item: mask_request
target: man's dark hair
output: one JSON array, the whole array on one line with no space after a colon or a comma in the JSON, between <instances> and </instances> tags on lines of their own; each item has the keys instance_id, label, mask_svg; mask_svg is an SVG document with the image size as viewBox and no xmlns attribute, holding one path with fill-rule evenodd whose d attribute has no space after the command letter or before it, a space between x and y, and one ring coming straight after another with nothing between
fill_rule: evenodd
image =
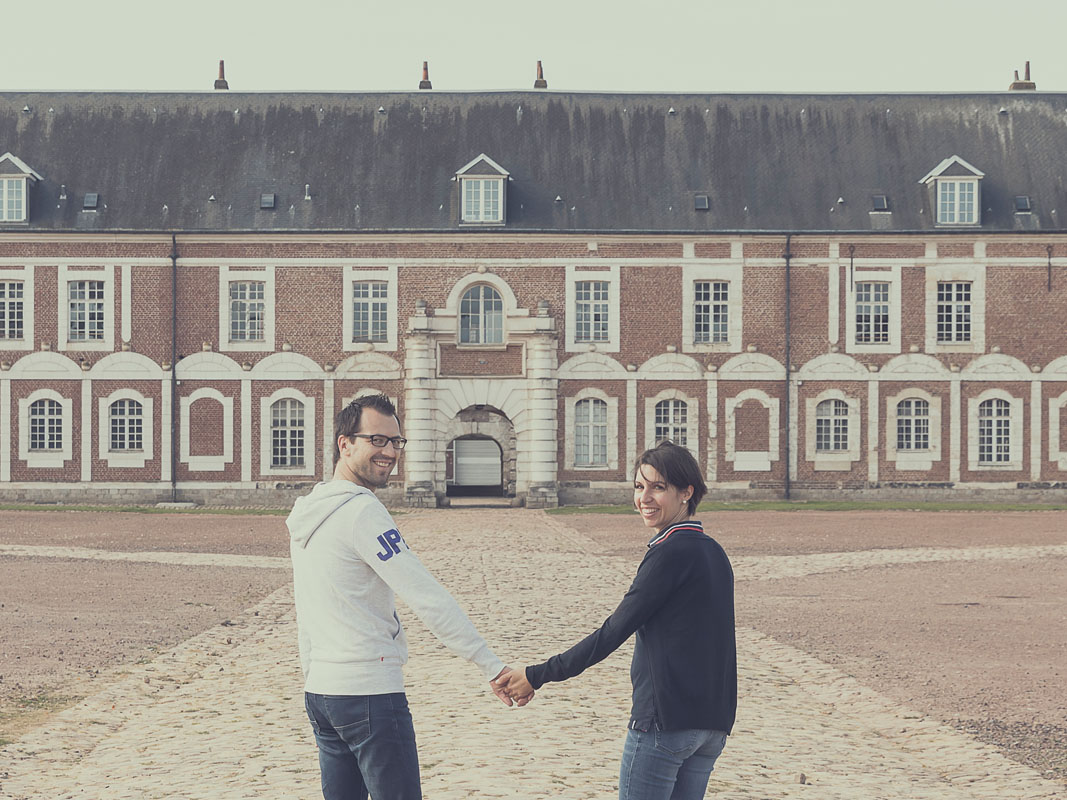
<instances>
[{"instance_id":1,"label":"man's dark hair","mask_svg":"<svg viewBox=\"0 0 1067 800\"><path fill-rule=\"evenodd\" d=\"M648 465L657 471L671 485L683 491L689 486L693 486L693 493L688 502L688 514L692 517L701 499L707 494L707 487L696 459L689 450L666 439L655 447L647 450L636 460L634 477L636 481L641 465Z\"/></svg>"},{"instance_id":2,"label":"man's dark hair","mask_svg":"<svg viewBox=\"0 0 1067 800\"><path fill-rule=\"evenodd\" d=\"M391 415L399 419L395 407L390 399L383 394L374 394L357 398L347 405L335 417L335 433L333 445L333 462L336 468L340 455L337 440L342 435L351 440L355 434L360 432L361 419L363 410L369 408L387 416Z\"/></svg>"}]
</instances>

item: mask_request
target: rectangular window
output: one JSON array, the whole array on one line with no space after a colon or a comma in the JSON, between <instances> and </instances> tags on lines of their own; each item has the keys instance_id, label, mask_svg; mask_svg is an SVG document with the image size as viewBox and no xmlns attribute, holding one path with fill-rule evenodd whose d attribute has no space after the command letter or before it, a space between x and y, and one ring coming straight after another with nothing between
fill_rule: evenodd
<instances>
[{"instance_id":1,"label":"rectangular window","mask_svg":"<svg viewBox=\"0 0 1067 800\"><path fill-rule=\"evenodd\" d=\"M353 342L382 342L388 339L388 284L383 281L359 282L353 284Z\"/></svg>"},{"instance_id":2,"label":"rectangular window","mask_svg":"<svg viewBox=\"0 0 1067 800\"><path fill-rule=\"evenodd\" d=\"M576 283L575 340L581 342L592 342L609 341L609 314L608 291L609 283L605 281L580 281Z\"/></svg>"},{"instance_id":3,"label":"rectangular window","mask_svg":"<svg viewBox=\"0 0 1067 800\"><path fill-rule=\"evenodd\" d=\"M967 282L939 282L937 290L937 342L942 343L971 342L971 284Z\"/></svg>"},{"instance_id":4,"label":"rectangular window","mask_svg":"<svg viewBox=\"0 0 1067 800\"><path fill-rule=\"evenodd\" d=\"M295 399L283 399L273 404L271 411L272 459L270 464L274 467L304 467L304 412L303 405Z\"/></svg>"},{"instance_id":5,"label":"rectangular window","mask_svg":"<svg viewBox=\"0 0 1067 800\"><path fill-rule=\"evenodd\" d=\"M463 222L502 222L501 192L502 180L498 179L479 180L475 179L463 179L462 183L463 195Z\"/></svg>"},{"instance_id":6,"label":"rectangular window","mask_svg":"<svg viewBox=\"0 0 1067 800\"><path fill-rule=\"evenodd\" d=\"M697 281L695 285L695 320L694 343L719 343L728 341L728 316L729 284L725 282Z\"/></svg>"},{"instance_id":7,"label":"rectangular window","mask_svg":"<svg viewBox=\"0 0 1067 800\"><path fill-rule=\"evenodd\" d=\"M230 316L230 341L264 341L265 297L265 283L261 281L234 281L229 284Z\"/></svg>"},{"instance_id":8,"label":"rectangular window","mask_svg":"<svg viewBox=\"0 0 1067 800\"><path fill-rule=\"evenodd\" d=\"M929 450L929 403L924 400L902 400L897 407L897 451L924 451Z\"/></svg>"},{"instance_id":9,"label":"rectangular window","mask_svg":"<svg viewBox=\"0 0 1067 800\"><path fill-rule=\"evenodd\" d=\"M20 178L11 178L7 179L0 179L0 222L20 222L26 220L24 193L25 180Z\"/></svg>"},{"instance_id":10,"label":"rectangular window","mask_svg":"<svg viewBox=\"0 0 1067 800\"><path fill-rule=\"evenodd\" d=\"M607 402L593 398L580 401L576 404L575 415L575 466L607 466Z\"/></svg>"},{"instance_id":11,"label":"rectangular window","mask_svg":"<svg viewBox=\"0 0 1067 800\"><path fill-rule=\"evenodd\" d=\"M889 283L861 282L855 285L856 297L855 312L856 344L864 344L885 343L889 341Z\"/></svg>"},{"instance_id":12,"label":"rectangular window","mask_svg":"<svg viewBox=\"0 0 1067 800\"><path fill-rule=\"evenodd\" d=\"M654 436L656 441L670 440L682 447L687 447L687 404L680 400L665 400L656 404L654 412L655 416Z\"/></svg>"},{"instance_id":13,"label":"rectangular window","mask_svg":"<svg viewBox=\"0 0 1067 800\"><path fill-rule=\"evenodd\" d=\"M24 297L23 281L10 281L8 282L0 282L0 340L20 340L24 338L23 317L24 312L23 301Z\"/></svg>"},{"instance_id":14,"label":"rectangular window","mask_svg":"<svg viewBox=\"0 0 1067 800\"><path fill-rule=\"evenodd\" d=\"M85 280L68 282L69 321L68 342L104 341L104 281Z\"/></svg>"},{"instance_id":15,"label":"rectangular window","mask_svg":"<svg viewBox=\"0 0 1067 800\"><path fill-rule=\"evenodd\" d=\"M59 402L49 399L35 401L30 408L30 450L40 452L54 452L63 450L62 409Z\"/></svg>"},{"instance_id":16,"label":"rectangular window","mask_svg":"<svg viewBox=\"0 0 1067 800\"><path fill-rule=\"evenodd\" d=\"M115 452L143 451L143 410L141 404L132 400L118 400L110 406L110 451Z\"/></svg>"},{"instance_id":17,"label":"rectangular window","mask_svg":"<svg viewBox=\"0 0 1067 800\"><path fill-rule=\"evenodd\" d=\"M971 180L961 181L939 180L937 184L938 198L938 222L944 224L974 224L977 220L976 205L977 181Z\"/></svg>"}]
</instances>

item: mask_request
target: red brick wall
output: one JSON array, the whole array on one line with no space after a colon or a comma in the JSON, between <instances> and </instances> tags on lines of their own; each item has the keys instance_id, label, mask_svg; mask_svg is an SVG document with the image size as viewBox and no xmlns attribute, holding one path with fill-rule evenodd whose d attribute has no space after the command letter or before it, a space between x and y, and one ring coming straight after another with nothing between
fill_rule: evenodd
<instances>
[{"instance_id":1,"label":"red brick wall","mask_svg":"<svg viewBox=\"0 0 1067 800\"><path fill-rule=\"evenodd\" d=\"M439 374L443 376L520 376L523 371L523 353L524 349L522 345L508 345L504 351L442 344L439 348Z\"/></svg>"}]
</instances>

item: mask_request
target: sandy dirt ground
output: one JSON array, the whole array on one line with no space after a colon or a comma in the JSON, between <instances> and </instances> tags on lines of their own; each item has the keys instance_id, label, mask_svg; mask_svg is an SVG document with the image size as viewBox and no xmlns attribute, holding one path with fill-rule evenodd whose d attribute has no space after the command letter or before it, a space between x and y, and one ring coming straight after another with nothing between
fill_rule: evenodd
<instances>
[{"instance_id":1,"label":"sandy dirt ground","mask_svg":"<svg viewBox=\"0 0 1067 800\"><path fill-rule=\"evenodd\" d=\"M845 570L794 578L737 582L737 622L812 654L892 698L968 732L1048 776L1067 782L1067 703L1063 689L1067 660L1067 559L952 561ZM169 566L160 564L0 556L0 741L12 738L88 693L105 677L232 617L291 579L286 569ZM733 557L867 551L878 549L996 547L1067 544L1067 513L889 512L722 512L701 514L707 529ZM117 551L173 551L288 556L288 541L282 517L41 511L0 513L0 544L64 546ZM576 529L597 552L631 558L636 569L648 537L636 516L567 515L554 518Z\"/></svg>"}]
</instances>

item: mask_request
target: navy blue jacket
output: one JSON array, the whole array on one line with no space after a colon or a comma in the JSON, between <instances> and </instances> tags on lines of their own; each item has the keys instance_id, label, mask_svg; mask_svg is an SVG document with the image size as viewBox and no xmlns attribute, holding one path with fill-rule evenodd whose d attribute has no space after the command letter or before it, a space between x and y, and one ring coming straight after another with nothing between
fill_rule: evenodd
<instances>
[{"instance_id":1,"label":"navy blue jacket","mask_svg":"<svg viewBox=\"0 0 1067 800\"><path fill-rule=\"evenodd\" d=\"M736 714L737 680L732 568L722 546L704 533L700 523L692 520L666 527L651 540L632 585L613 614L596 631L571 648L541 664L525 668L528 679L535 690L549 682L562 681L575 676L607 657L636 632L636 640L631 669L633 700L630 727L641 730L713 729L731 733Z\"/></svg>"}]
</instances>

